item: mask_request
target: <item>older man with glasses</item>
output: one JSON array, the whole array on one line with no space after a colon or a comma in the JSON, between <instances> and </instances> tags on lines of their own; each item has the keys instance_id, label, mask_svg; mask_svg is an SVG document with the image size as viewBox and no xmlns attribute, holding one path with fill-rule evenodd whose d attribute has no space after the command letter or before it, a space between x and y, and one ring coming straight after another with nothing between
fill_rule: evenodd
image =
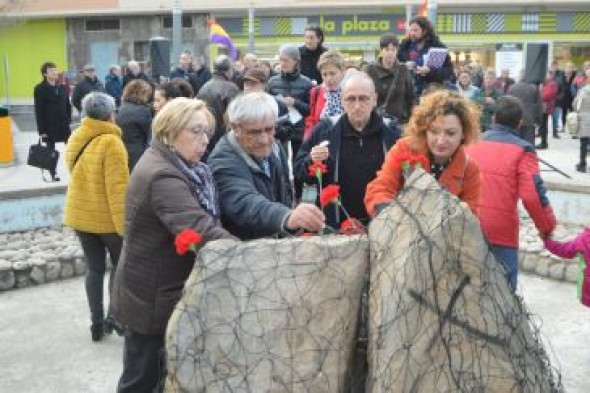
<instances>
[{"instance_id":1,"label":"older man with glasses","mask_svg":"<svg viewBox=\"0 0 590 393\"><path fill-rule=\"evenodd\" d=\"M324 215L314 204L302 203L293 207L293 190L290 180L288 162L282 146L275 139L275 127L278 117L278 107L274 98L265 92L251 92L239 96L232 101L227 112L231 131L222 137L211 154L208 161L219 192L219 197L223 226L241 239L254 239L266 237L278 237L301 231L320 232L324 226Z\"/></svg>"},{"instance_id":2,"label":"older man with glasses","mask_svg":"<svg viewBox=\"0 0 590 393\"><path fill-rule=\"evenodd\" d=\"M382 117L375 109L377 96L373 80L367 74L357 71L351 71L345 78L342 85L342 103L345 113L337 120L326 118L319 122L308 139L303 144L296 158L294 172L296 177L309 184L316 183L316 178L309 175L309 167L312 163L323 162L327 165L327 172L324 176L324 185L334 183L340 184L342 204L350 215L365 224L370 220L363 201L367 184L375 178L377 172L381 167L387 151L395 144L401 133L394 119ZM346 217L339 210L335 204L325 208L327 224L336 229Z\"/></svg>"}]
</instances>

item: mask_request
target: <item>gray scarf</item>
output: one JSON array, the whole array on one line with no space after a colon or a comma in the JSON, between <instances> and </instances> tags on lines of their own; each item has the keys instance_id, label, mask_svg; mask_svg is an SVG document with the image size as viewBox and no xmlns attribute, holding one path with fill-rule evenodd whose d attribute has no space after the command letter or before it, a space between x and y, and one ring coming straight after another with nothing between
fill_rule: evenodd
<instances>
[{"instance_id":1,"label":"gray scarf","mask_svg":"<svg viewBox=\"0 0 590 393\"><path fill-rule=\"evenodd\" d=\"M217 194L211 171L207 165L201 162L198 163L191 167L187 164L185 160L176 153L178 166L181 171L189 180L189 185L192 193L198 201L201 207L217 220L220 214L219 210Z\"/></svg>"}]
</instances>

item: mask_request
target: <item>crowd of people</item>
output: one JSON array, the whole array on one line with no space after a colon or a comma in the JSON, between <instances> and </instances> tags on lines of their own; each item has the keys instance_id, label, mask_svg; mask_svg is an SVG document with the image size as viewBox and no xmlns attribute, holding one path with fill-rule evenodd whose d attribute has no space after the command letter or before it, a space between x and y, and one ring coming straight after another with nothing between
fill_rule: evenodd
<instances>
[{"instance_id":1,"label":"crowd of people","mask_svg":"<svg viewBox=\"0 0 590 393\"><path fill-rule=\"evenodd\" d=\"M189 53L182 53L168 83L153 84L135 62L121 79L121 67L112 67L103 88L92 65L84 66L84 78L75 88L70 103L82 113L82 124L70 135L71 109L68 95L56 81L56 64L46 62L41 69L44 80L34 91L39 134L50 143L67 142L65 155L70 176L63 222L77 232L87 261L86 291L91 315L91 340L98 341L114 330L124 335L124 367L117 389L118 393L162 390L165 371L163 352L165 327L194 263L194 255L178 253L174 241L186 228L200 233L197 249L213 239L249 240L335 232L350 218L362 229L393 201L404 184L408 157L415 156L444 189L464 201L479 221L496 257L503 264L509 289L516 290L518 265L518 200L522 200L543 238L548 240L557 224L541 178L534 142L535 130L540 125L541 148L547 148L547 120L553 117L555 137L566 113L576 107L582 120L580 170L586 168L586 151L590 134L590 62L584 65L583 79L569 65L563 74L553 65L541 86L531 85L521 76L516 83L504 70L499 78L474 66L455 70L448 53L437 63L423 56L432 48L445 49L427 18L418 17L410 21L408 37L399 42L395 35L386 34L379 40L380 53L376 62L351 70L341 53L325 49L323 31L316 25L307 26L303 46L283 45L278 52L279 70L247 53L240 67L224 54L213 61L213 71L195 62ZM111 304L104 310L102 288L108 251L113 266L109 286ZM326 201L324 190L337 185L338 193ZM586 256L590 246L587 235L578 242L586 247ZM559 252L572 256L577 247Z\"/></svg>"}]
</instances>

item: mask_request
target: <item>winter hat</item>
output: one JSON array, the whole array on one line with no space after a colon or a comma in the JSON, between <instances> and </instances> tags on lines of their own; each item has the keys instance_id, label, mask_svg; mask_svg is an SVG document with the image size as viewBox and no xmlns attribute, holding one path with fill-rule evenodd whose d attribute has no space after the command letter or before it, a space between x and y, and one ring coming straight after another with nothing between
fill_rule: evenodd
<instances>
[{"instance_id":1,"label":"winter hat","mask_svg":"<svg viewBox=\"0 0 590 393\"><path fill-rule=\"evenodd\" d=\"M299 49L298 46L286 44L288 45L283 45L279 50L279 54L283 54L299 63L301 61L301 57Z\"/></svg>"}]
</instances>

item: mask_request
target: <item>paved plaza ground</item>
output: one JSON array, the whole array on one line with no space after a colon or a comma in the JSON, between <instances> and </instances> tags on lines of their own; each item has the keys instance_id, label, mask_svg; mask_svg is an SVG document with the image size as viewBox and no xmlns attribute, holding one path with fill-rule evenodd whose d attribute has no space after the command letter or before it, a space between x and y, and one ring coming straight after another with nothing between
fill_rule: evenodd
<instances>
[{"instance_id":1,"label":"paved plaza ground","mask_svg":"<svg viewBox=\"0 0 590 393\"><path fill-rule=\"evenodd\" d=\"M64 281L0 293L0 393L113 393L122 367L122 338L113 335L99 343L91 343L89 328L89 314L84 290L83 277ZM567 393L580 393L590 391L590 346L587 341L590 336L590 310L577 303L574 285L533 276L522 276L520 290L528 306L535 316L534 320L541 326L542 335L551 343L553 352L560 366ZM62 160L60 160L61 183L43 183L38 170L25 165L28 147L36 138L36 132L15 132L15 147L17 155L17 165L0 169L0 193L16 190L30 190L67 185L67 176ZM571 175L573 179L569 180L554 172L543 172L543 177L549 182L557 182L574 186L590 186L590 174L575 173L574 166L578 158L578 141L564 135L560 140L549 139L550 149L539 152L540 157ZM57 146L63 153L63 145Z\"/></svg>"},{"instance_id":2,"label":"paved plaza ground","mask_svg":"<svg viewBox=\"0 0 590 393\"><path fill-rule=\"evenodd\" d=\"M35 287L0 293L0 393L115 393L115 387L122 368L122 337L110 336L100 343L91 342L89 328L89 314L84 291L84 283L82 277ZM554 355L558 360L567 393L586 393L590 386L590 347L587 342L590 335L590 310L577 302L574 285L523 275L520 279L520 291L541 329L543 337L551 343Z\"/></svg>"}]
</instances>

